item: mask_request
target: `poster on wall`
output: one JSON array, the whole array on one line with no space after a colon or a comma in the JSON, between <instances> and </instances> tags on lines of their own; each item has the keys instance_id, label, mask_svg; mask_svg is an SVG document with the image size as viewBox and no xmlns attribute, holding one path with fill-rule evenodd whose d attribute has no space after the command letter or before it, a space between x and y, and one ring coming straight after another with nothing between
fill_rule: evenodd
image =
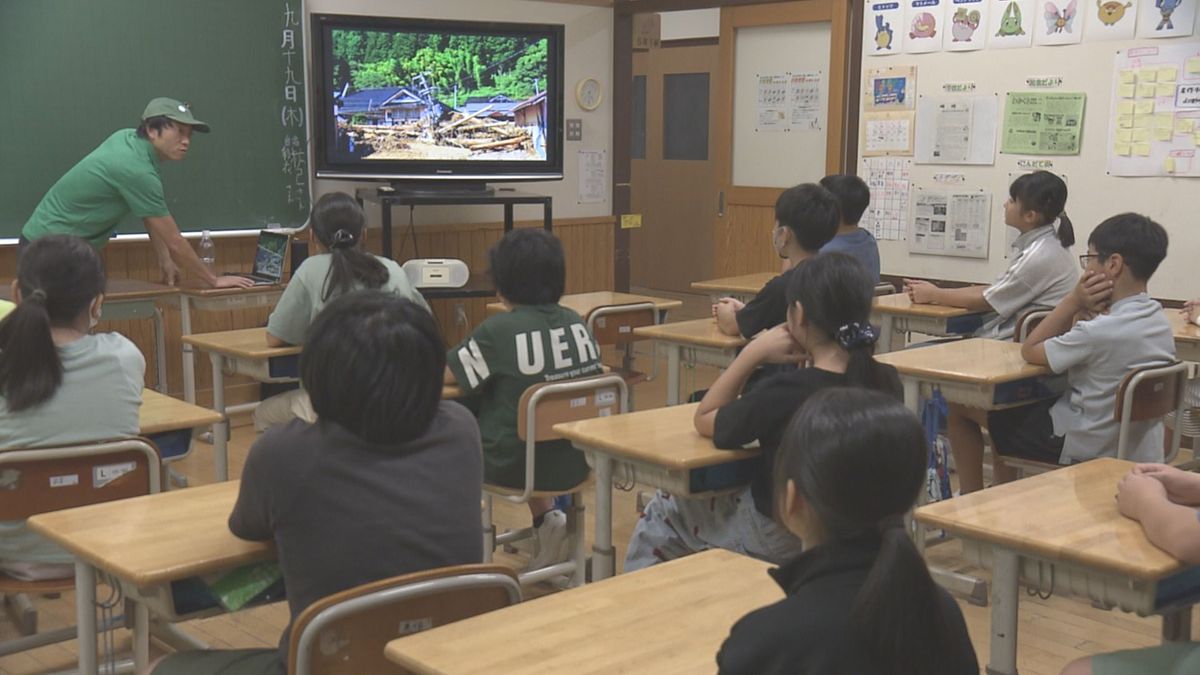
<instances>
[{"instance_id":1,"label":"poster on wall","mask_svg":"<svg viewBox=\"0 0 1200 675\"><path fill-rule=\"evenodd\" d=\"M883 2L869 2L864 23L864 44L868 45L868 56L885 56L902 53L905 33L904 24L904 8L900 0L888 0Z\"/></svg>"},{"instance_id":2,"label":"poster on wall","mask_svg":"<svg viewBox=\"0 0 1200 675\"><path fill-rule=\"evenodd\" d=\"M820 93L821 75L820 71L807 72L790 74L788 88L789 125L792 130L801 131L821 131L820 114L822 109Z\"/></svg>"},{"instance_id":3,"label":"poster on wall","mask_svg":"<svg viewBox=\"0 0 1200 675\"><path fill-rule=\"evenodd\" d=\"M1193 35L1197 5L1200 0L1141 0L1138 10L1138 23L1136 33L1138 38L1160 38L1187 37Z\"/></svg>"},{"instance_id":4,"label":"poster on wall","mask_svg":"<svg viewBox=\"0 0 1200 675\"><path fill-rule=\"evenodd\" d=\"M948 28L943 34L943 51L969 51L983 49L987 41L989 0L950 0L947 10L949 15L947 19Z\"/></svg>"},{"instance_id":5,"label":"poster on wall","mask_svg":"<svg viewBox=\"0 0 1200 675\"><path fill-rule=\"evenodd\" d=\"M864 98L864 109L871 111L894 110L913 110L916 97L916 66L911 66L868 69L866 78L868 90Z\"/></svg>"},{"instance_id":6,"label":"poster on wall","mask_svg":"<svg viewBox=\"0 0 1200 675\"><path fill-rule=\"evenodd\" d=\"M1155 0L1095 0L1095 5L1085 4L1082 11L1086 16L1086 37L1088 41L1123 40L1134 39L1138 13L1138 3L1143 2L1151 2Z\"/></svg>"},{"instance_id":7,"label":"poster on wall","mask_svg":"<svg viewBox=\"0 0 1200 675\"><path fill-rule=\"evenodd\" d=\"M1040 46L1050 46L1076 44L1081 42L1083 35L1083 22L1079 14L1080 3L1086 4L1089 0L1042 0L1043 4L1039 12L1040 16L1034 22L1034 43Z\"/></svg>"},{"instance_id":8,"label":"poster on wall","mask_svg":"<svg viewBox=\"0 0 1200 675\"><path fill-rule=\"evenodd\" d=\"M1006 98L1001 139L1001 152L1008 154L1043 155L1079 155L1086 93L1078 92L1009 92Z\"/></svg>"},{"instance_id":9,"label":"poster on wall","mask_svg":"<svg viewBox=\"0 0 1200 675\"><path fill-rule=\"evenodd\" d=\"M1001 49L1030 47L1032 43L1035 2L1031 0L987 0L991 3L988 42L988 48Z\"/></svg>"},{"instance_id":10,"label":"poster on wall","mask_svg":"<svg viewBox=\"0 0 1200 675\"><path fill-rule=\"evenodd\" d=\"M862 115L862 137L860 145L864 157L891 156L912 156L914 135L914 115L913 111L879 112L866 111Z\"/></svg>"},{"instance_id":11,"label":"poster on wall","mask_svg":"<svg viewBox=\"0 0 1200 675\"><path fill-rule=\"evenodd\" d=\"M988 255L988 243L991 218L991 195L982 191L949 191L941 189L918 189L913 199L911 235L909 239L909 252L927 254L966 257L987 259Z\"/></svg>"},{"instance_id":12,"label":"poster on wall","mask_svg":"<svg viewBox=\"0 0 1200 675\"><path fill-rule=\"evenodd\" d=\"M915 54L939 51L941 47L944 28L944 7L943 0L906 0L905 27L906 32L904 46L905 53Z\"/></svg>"},{"instance_id":13,"label":"poster on wall","mask_svg":"<svg viewBox=\"0 0 1200 675\"><path fill-rule=\"evenodd\" d=\"M998 124L998 97L994 96L923 96L918 100L916 114L915 161L919 164L944 164L989 165L994 164L996 131Z\"/></svg>"},{"instance_id":14,"label":"poster on wall","mask_svg":"<svg viewBox=\"0 0 1200 675\"><path fill-rule=\"evenodd\" d=\"M1200 41L1181 44L1155 43L1151 46L1119 51L1115 57L1108 142L1108 173L1117 176L1159 176L1200 177Z\"/></svg>"},{"instance_id":15,"label":"poster on wall","mask_svg":"<svg viewBox=\"0 0 1200 675\"><path fill-rule=\"evenodd\" d=\"M862 158L863 170L862 175L870 191L871 197L870 204L861 222L862 227L870 231L877 240L901 240L905 238L905 232L907 227L911 185L910 178L910 160L891 157Z\"/></svg>"},{"instance_id":16,"label":"poster on wall","mask_svg":"<svg viewBox=\"0 0 1200 675\"><path fill-rule=\"evenodd\" d=\"M756 131L763 132L776 132L785 131L788 126L788 116L787 112L789 76L785 74L775 74L763 75L759 74L758 79L756 110Z\"/></svg>"}]
</instances>

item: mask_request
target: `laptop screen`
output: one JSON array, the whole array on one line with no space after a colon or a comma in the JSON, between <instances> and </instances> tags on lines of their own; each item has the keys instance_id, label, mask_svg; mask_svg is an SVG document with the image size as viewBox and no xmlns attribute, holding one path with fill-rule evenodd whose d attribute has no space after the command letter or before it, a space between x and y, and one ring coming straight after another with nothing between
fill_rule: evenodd
<instances>
[{"instance_id":1,"label":"laptop screen","mask_svg":"<svg viewBox=\"0 0 1200 675\"><path fill-rule=\"evenodd\" d=\"M276 280L282 279L283 267L289 237L286 233L263 230L259 233L253 269L254 274Z\"/></svg>"}]
</instances>

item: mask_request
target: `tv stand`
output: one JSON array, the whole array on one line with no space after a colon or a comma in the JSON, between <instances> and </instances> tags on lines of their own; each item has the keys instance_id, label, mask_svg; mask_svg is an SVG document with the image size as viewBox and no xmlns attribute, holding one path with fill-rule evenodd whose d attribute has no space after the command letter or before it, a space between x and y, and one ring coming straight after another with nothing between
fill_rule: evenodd
<instances>
[{"instance_id":1,"label":"tv stand","mask_svg":"<svg viewBox=\"0 0 1200 675\"><path fill-rule=\"evenodd\" d=\"M390 186L374 188L361 188L356 191L356 199L362 204L367 201L378 202L381 207L382 255L394 260L392 224L392 209L396 206L439 206L498 205L503 206L504 232L512 231L514 224L514 204L534 204L542 206L543 228L547 231L552 231L552 198L547 195L538 195L502 189L484 192L412 192ZM495 294L493 289L488 281L485 288L438 289L434 292L425 292L426 297L489 297Z\"/></svg>"},{"instance_id":2,"label":"tv stand","mask_svg":"<svg viewBox=\"0 0 1200 675\"><path fill-rule=\"evenodd\" d=\"M400 194L420 196L488 195L495 194L495 189L482 181L430 181L412 182L394 181L378 189L380 193Z\"/></svg>"}]
</instances>

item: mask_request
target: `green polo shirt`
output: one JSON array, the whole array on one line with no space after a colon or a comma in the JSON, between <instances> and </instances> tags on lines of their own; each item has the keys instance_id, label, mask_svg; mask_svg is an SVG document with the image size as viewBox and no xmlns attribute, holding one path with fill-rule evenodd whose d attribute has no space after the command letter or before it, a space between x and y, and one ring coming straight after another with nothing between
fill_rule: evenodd
<instances>
[{"instance_id":1,"label":"green polo shirt","mask_svg":"<svg viewBox=\"0 0 1200 675\"><path fill-rule=\"evenodd\" d=\"M59 179L45 195L22 230L22 235L31 241L47 235L60 234L76 235L86 239L96 248L103 248L120 221L129 213L139 218L167 216L169 212L165 201L157 154L149 141L138 137L134 129L122 129L113 134Z\"/></svg>"},{"instance_id":2,"label":"green polo shirt","mask_svg":"<svg viewBox=\"0 0 1200 675\"><path fill-rule=\"evenodd\" d=\"M533 384L590 376L602 372L598 347L577 313L557 304L515 306L511 311L490 316L461 344L448 352L447 364L465 393L479 395L478 419L483 443L485 476L488 482L518 489L524 486L525 444L517 435L518 405L525 390ZM582 453L565 440L538 442L535 457L535 488L541 490L567 489L587 478L588 467Z\"/></svg>"}]
</instances>

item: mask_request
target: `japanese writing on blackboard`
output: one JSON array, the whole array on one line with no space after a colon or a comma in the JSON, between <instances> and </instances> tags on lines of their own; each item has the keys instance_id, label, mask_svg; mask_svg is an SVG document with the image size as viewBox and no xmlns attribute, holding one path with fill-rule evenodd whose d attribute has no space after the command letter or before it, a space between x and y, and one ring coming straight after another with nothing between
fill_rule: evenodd
<instances>
[{"instance_id":1,"label":"japanese writing on blackboard","mask_svg":"<svg viewBox=\"0 0 1200 675\"><path fill-rule=\"evenodd\" d=\"M283 2L282 25L279 47L283 62L282 97L280 108L280 124L286 130L280 154L288 205L300 211L308 210L308 171L306 150L302 71L303 55L297 44L296 36L300 29L300 18L290 2Z\"/></svg>"}]
</instances>

